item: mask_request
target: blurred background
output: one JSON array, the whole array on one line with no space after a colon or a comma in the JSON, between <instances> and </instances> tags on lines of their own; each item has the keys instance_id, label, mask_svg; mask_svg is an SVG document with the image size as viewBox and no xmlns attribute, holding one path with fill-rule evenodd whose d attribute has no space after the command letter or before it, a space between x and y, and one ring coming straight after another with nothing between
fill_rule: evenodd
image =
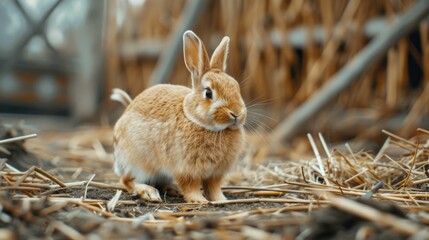
<instances>
[{"instance_id":1,"label":"blurred background","mask_svg":"<svg viewBox=\"0 0 429 240\"><path fill-rule=\"evenodd\" d=\"M124 108L108 98L114 87L125 89L133 98L150 85L161 83L190 85L190 78L183 62L181 37L185 30L190 29L200 35L210 55L225 34L231 38L228 73L240 82L243 96L250 108L248 129L260 136L269 136L272 132L281 131L277 127L314 95L342 68L348 63L375 37L394 23L397 18L407 12L417 2L410 0L366 0L362 1L324 0L171 0L1 0L0 8L0 117L6 119L39 119L43 122L53 119L62 119L47 127L59 129L88 122L112 126ZM306 140L304 132L322 132L330 143L340 143L346 141L363 142L366 147L378 147L384 140L381 130L386 129L406 137L412 136L417 127L427 128L429 124L427 116L429 96L429 22L427 18L400 40L380 60L374 63L355 81L326 107L317 111L310 120L302 123L292 137L284 141L293 147Z\"/></svg>"}]
</instances>

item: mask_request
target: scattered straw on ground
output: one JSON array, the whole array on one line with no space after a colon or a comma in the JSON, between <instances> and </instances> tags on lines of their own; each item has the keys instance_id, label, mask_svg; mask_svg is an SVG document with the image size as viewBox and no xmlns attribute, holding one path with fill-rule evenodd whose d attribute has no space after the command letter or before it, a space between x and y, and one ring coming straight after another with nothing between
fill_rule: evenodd
<instances>
[{"instance_id":1,"label":"scattered straw on ground","mask_svg":"<svg viewBox=\"0 0 429 240\"><path fill-rule=\"evenodd\" d=\"M327 216L348 213L332 226L340 229L343 219L360 219L353 231L354 237L358 234L389 236L384 234L398 234L404 238L415 235L427 237L427 230L429 206L427 185L429 181L428 148L429 131L420 128L416 137L408 140L386 131L387 140L377 154L354 150L347 145L345 152L330 148L320 134L316 139L309 137L315 157L296 161L289 161L271 156L262 164L250 164L257 155L251 150L228 176L223 189L229 200L210 202L206 204L188 204L180 197L164 196L164 202L159 204L147 203L129 194L118 183L111 170L112 161L111 150L111 129L91 128L73 133L58 133L46 134L28 142L27 150L49 160L58 167L46 169L35 166L20 171L4 159L0 161L1 193L0 236L25 238L30 236L78 239L89 237L135 237L160 238L171 237L204 238L208 236L216 238L236 237L281 239L285 238L316 239L327 233L315 227L315 223L326 224ZM380 182L384 182L384 188L369 191ZM320 207L329 212L317 217ZM356 201L350 199L368 199L369 194L372 202ZM335 230L327 236L338 237Z\"/></svg>"}]
</instances>

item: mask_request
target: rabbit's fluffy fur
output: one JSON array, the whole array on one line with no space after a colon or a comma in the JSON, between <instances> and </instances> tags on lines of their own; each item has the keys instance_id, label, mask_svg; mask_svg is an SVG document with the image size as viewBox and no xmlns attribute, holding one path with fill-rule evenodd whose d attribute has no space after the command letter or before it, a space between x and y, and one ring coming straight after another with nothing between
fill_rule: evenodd
<instances>
[{"instance_id":1,"label":"rabbit's fluffy fur","mask_svg":"<svg viewBox=\"0 0 429 240\"><path fill-rule=\"evenodd\" d=\"M192 89L182 86L166 84L156 85L145 90L130 103L116 124L114 130L114 152L115 162L114 167L115 173L121 177L121 181L128 191L138 194L142 198L149 201L160 202L161 198L158 190L173 189L176 185L187 202L202 202L226 199L223 194L220 187L223 176L235 162L244 144L245 138L243 127L247 112L244 102L241 98L239 84L232 77L225 73L229 42L229 37L224 37L210 60L202 42L193 32L188 31L183 34L185 64L191 74L192 82Z\"/></svg>"}]
</instances>

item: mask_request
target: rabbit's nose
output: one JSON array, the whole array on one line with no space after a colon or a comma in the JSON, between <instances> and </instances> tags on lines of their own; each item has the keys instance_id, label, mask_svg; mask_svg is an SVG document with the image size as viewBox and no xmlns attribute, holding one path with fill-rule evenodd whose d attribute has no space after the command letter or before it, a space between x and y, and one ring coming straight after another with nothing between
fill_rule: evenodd
<instances>
[{"instance_id":1,"label":"rabbit's nose","mask_svg":"<svg viewBox=\"0 0 429 240\"><path fill-rule=\"evenodd\" d=\"M238 114L237 116L234 112L230 111L229 114L232 118L234 124L238 123L237 122Z\"/></svg>"}]
</instances>

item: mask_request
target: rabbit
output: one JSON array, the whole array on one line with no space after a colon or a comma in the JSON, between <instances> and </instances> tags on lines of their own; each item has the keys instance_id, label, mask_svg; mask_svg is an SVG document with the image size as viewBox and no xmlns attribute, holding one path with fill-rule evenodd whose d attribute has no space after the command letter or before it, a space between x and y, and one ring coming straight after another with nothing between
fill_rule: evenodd
<instances>
[{"instance_id":1,"label":"rabbit","mask_svg":"<svg viewBox=\"0 0 429 240\"><path fill-rule=\"evenodd\" d=\"M227 200L221 190L221 182L225 174L237 160L245 142L244 124L247 116L247 110L240 93L240 86L234 78L225 73L229 48L229 37L225 36L215 50L210 60L201 39L193 32L189 30L183 34L183 46L184 62L191 75L192 88L178 85L164 84L159 84L146 89L127 105L131 98L126 94L116 91L116 95L127 107L122 115L114 126L114 171L120 177L120 181L130 193L138 194L140 198L152 202L162 202L159 191L163 189L176 186L187 202L200 203L211 201Z\"/></svg>"}]
</instances>

